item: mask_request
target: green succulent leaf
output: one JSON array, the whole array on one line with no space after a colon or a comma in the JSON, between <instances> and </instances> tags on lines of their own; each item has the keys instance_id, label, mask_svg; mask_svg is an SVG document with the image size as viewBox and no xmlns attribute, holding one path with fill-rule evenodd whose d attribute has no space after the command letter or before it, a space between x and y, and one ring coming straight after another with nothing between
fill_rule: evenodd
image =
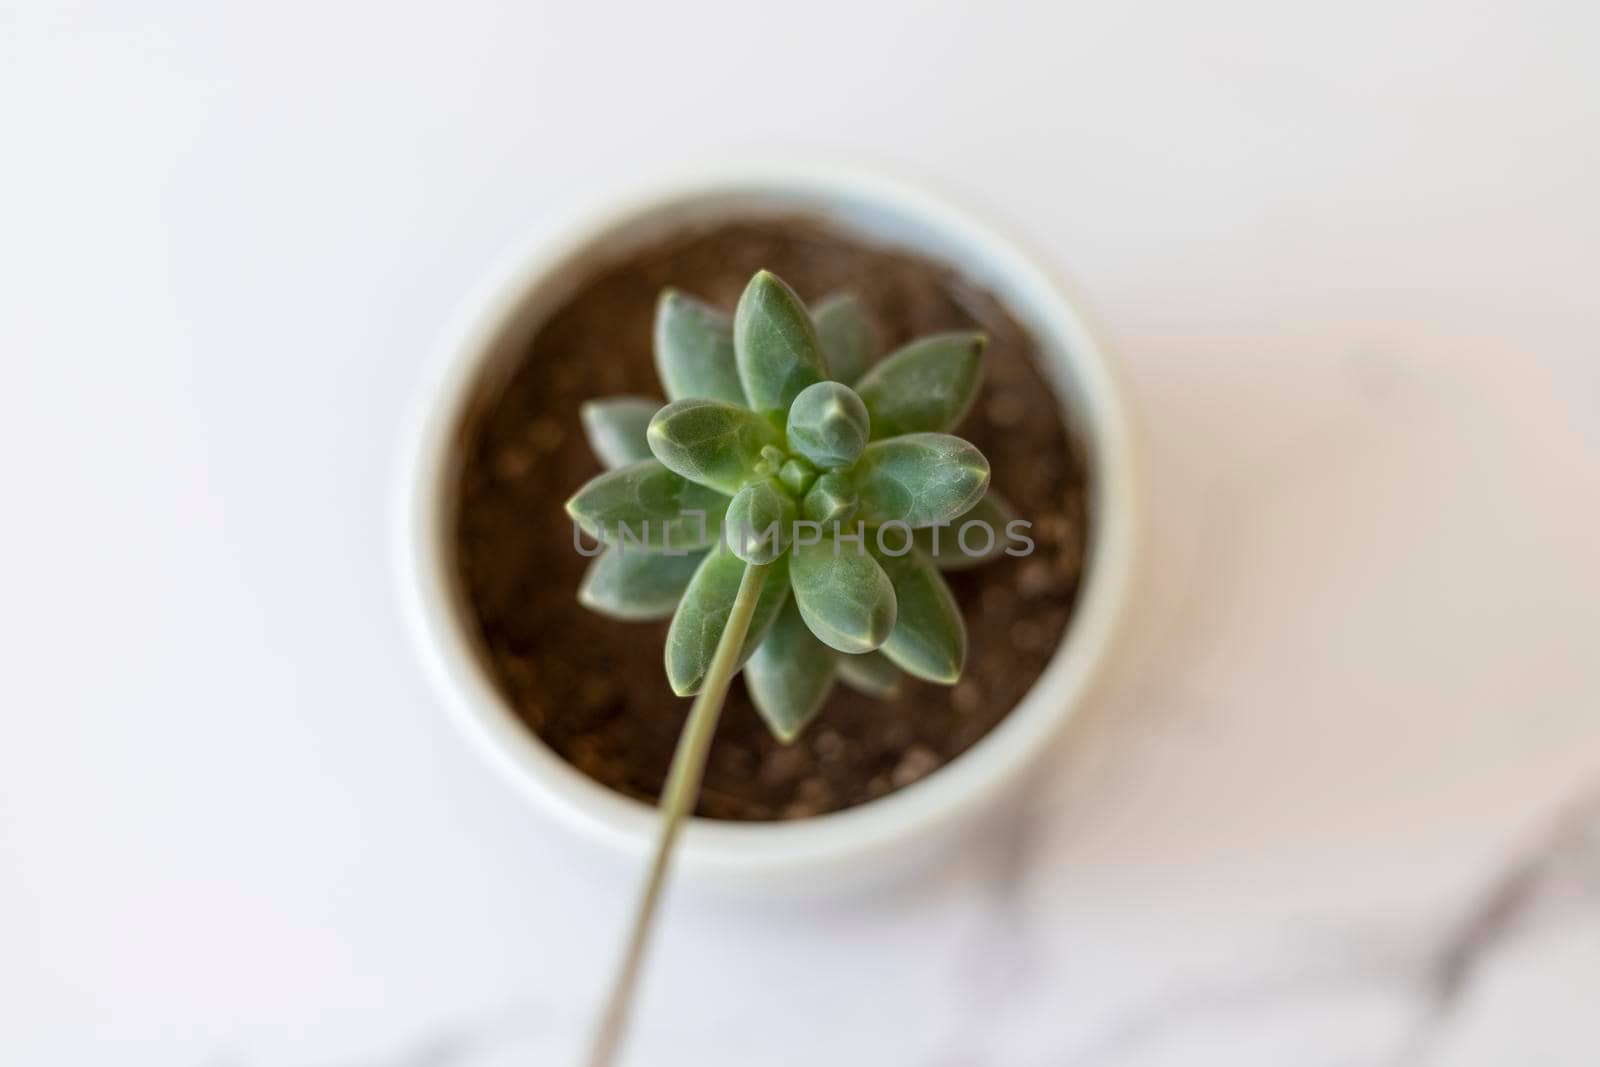
<instances>
[{"instance_id":1,"label":"green succulent leaf","mask_svg":"<svg viewBox=\"0 0 1600 1067\"><path fill-rule=\"evenodd\" d=\"M791 556L790 579L799 611L812 632L827 646L851 654L875 650L887 639L896 619L896 597L892 583L876 560L853 541L842 542L829 535L816 544L800 545L798 538Z\"/></svg>"},{"instance_id":2,"label":"green succulent leaf","mask_svg":"<svg viewBox=\"0 0 1600 1067\"><path fill-rule=\"evenodd\" d=\"M647 460L601 474L588 482L566 503L566 511L587 535L614 545L625 540L632 551L640 541L651 551L700 549L716 542L729 497L683 478L655 460Z\"/></svg>"},{"instance_id":3,"label":"green succulent leaf","mask_svg":"<svg viewBox=\"0 0 1600 1067\"><path fill-rule=\"evenodd\" d=\"M628 621L648 621L670 617L704 556L703 551L676 556L611 546L591 562L579 588L578 599L584 606L601 614Z\"/></svg>"},{"instance_id":4,"label":"green succulent leaf","mask_svg":"<svg viewBox=\"0 0 1600 1067\"><path fill-rule=\"evenodd\" d=\"M788 411L786 435L790 449L803 456L819 469L828 470L849 466L857 460L867 443L870 425L868 412L860 397L847 386L835 381L821 381L802 390L795 398Z\"/></svg>"},{"instance_id":5,"label":"green succulent leaf","mask_svg":"<svg viewBox=\"0 0 1600 1067\"><path fill-rule=\"evenodd\" d=\"M778 479L790 493L797 497L803 498L818 478L818 472L810 463L801 457L793 456L784 461L778 472Z\"/></svg>"},{"instance_id":6,"label":"green succulent leaf","mask_svg":"<svg viewBox=\"0 0 1600 1067\"><path fill-rule=\"evenodd\" d=\"M862 304L852 293L830 294L817 304L812 315L830 378L851 385L863 375L876 350L876 341L871 323Z\"/></svg>"},{"instance_id":7,"label":"green succulent leaf","mask_svg":"<svg viewBox=\"0 0 1600 1067\"><path fill-rule=\"evenodd\" d=\"M826 377L817 334L809 314L793 290L773 273L761 270L752 278L740 298L734 315L733 334L739 378L751 409L779 419L802 390Z\"/></svg>"},{"instance_id":8,"label":"green succulent leaf","mask_svg":"<svg viewBox=\"0 0 1600 1067\"><path fill-rule=\"evenodd\" d=\"M731 320L725 313L671 288L663 290L657 304L653 341L657 375L669 400L712 399L742 405L746 403L734 355Z\"/></svg>"},{"instance_id":9,"label":"green succulent leaf","mask_svg":"<svg viewBox=\"0 0 1600 1067\"><path fill-rule=\"evenodd\" d=\"M580 420L592 452L607 469L614 469L653 457L646 439L646 431L651 418L660 406L657 401L638 397L614 397L584 402L580 407Z\"/></svg>"},{"instance_id":10,"label":"green succulent leaf","mask_svg":"<svg viewBox=\"0 0 1600 1067\"><path fill-rule=\"evenodd\" d=\"M749 484L734 496L725 517L725 539L730 551L748 563L769 564L788 548L798 510L794 500L782 490L773 478Z\"/></svg>"},{"instance_id":11,"label":"green succulent leaf","mask_svg":"<svg viewBox=\"0 0 1600 1067\"><path fill-rule=\"evenodd\" d=\"M868 446L851 474L860 497L860 517L870 526L898 520L914 528L949 521L975 505L987 487L990 473L987 459L969 442L946 434L918 433L877 441Z\"/></svg>"},{"instance_id":12,"label":"green succulent leaf","mask_svg":"<svg viewBox=\"0 0 1600 1067\"><path fill-rule=\"evenodd\" d=\"M733 605L746 564L736 556L720 548L707 554L691 579L669 626L665 649L665 663L668 680L677 696L688 696L700 690ZM739 660L742 665L760 644L789 595L788 556L782 556L773 563L761 590Z\"/></svg>"},{"instance_id":13,"label":"green succulent leaf","mask_svg":"<svg viewBox=\"0 0 1600 1067\"><path fill-rule=\"evenodd\" d=\"M894 586L898 607L896 623L880 650L894 665L914 676L938 684L953 685L960 677L966 654L966 631L959 608L944 579L930 560L913 548L899 557L877 552L875 556Z\"/></svg>"},{"instance_id":14,"label":"green succulent leaf","mask_svg":"<svg viewBox=\"0 0 1600 1067\"><path fill-rule=\"evenodd\" d=\"M691 399L672 402L654 415L646 435L653 454L669 469L694 482L730 495L738 492L752 474L765 448L781 445L783 436L767 421L746 408L716 400Z\"/></svg>"},{"instance_id":15,"label":"green succulent leaf","mask_svg":"<svg viewBox=\"0 0 1600 1067\"><path fill-rule=\"evenodd\" d=\"M839 656L834 665L839 679L849 688L868 696L880 699L887 699L898 695L902 687L903 674L882 654L881 650L857 655Z\"/></svg>"},{"instance_id":16,"label":"green succulent leaf","mask_svg":"<svg viewBox=\"0 0 1600 1067\"><path fill-rule=\"evenodd\" d=\"M948 526L938 529L924 527L914 531L914 542L919 550L931 559L939 569L946 571L966 570L994 560L1003 554L1008 541L1007 526L1017 518L1014 510L992 485L974 506L951 521ZM992 539L980 528L973 527L965 535L965 544L973 550L972 555L962 548L962 529L971 522L983 523L993 535Z\"/></svg>"},{"instance_id":17,"label":"green succulent leaf","mask_svg":"<svg viewBox=\"0 0 1600 1067\"><path fill-rule=\"evenodd\" d=\"M834 661L839 655L814 637L791 597L745 667L746 685L756 709L778 740L786 744L792 742L819 711L832 687Z\"/></svg>"},{"instance_id":18,"label":"green succulent leaf","mask_svg":"<svg viewBox=\"0 0 1600 1067\"><path fill-rule=\"evenodd\" d=\"M985 336L971 332L938 334L913 341L892 353L866 373L855 386L871 415L873 439L878 440L911 433L942 432L953 429L965 415L978 389Z\"/></svg>"},{"instance_id":19,"label":"green succulent leaf","mask_svg":"<svg viewBox=\"0 0 1600 1067\"><path fill-rule=\"evenodd\" d=\"M848 475L840 472L831 472L818 477L802 499L801 510L807 520L823 524L824 528L830 528L833 523L845 524L853 517L858 505L858 495Z\"/></svg>"}]
</instances>

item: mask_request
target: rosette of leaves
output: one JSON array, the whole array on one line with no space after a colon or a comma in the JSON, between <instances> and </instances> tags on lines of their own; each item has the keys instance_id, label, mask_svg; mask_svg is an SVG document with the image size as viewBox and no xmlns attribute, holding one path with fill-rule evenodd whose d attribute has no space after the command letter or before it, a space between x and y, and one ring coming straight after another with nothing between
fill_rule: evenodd
<instances>
[{"instance_id":1,"label":"rosette of leaves","mask_svg":"<svg viewBox=\"0 0 1600 1067\"><path fill-rule=\"evenodd\" d=\"M766 571L737 660L756 708L780 741L792 741L823 706L836 679L871 696L893 695L904 674L947 685L959 679L966 653L965 625L940 570L974 565L998 555L1011 511L989 487L988 462L972 444L950 434L969 408L979 384L984 338L975 332L944 333L917 339L877 361L872 329L862 306L852 295L833 295L809 310L784 281L764 270L751 279L731 316L673 289L663 292L657 306L653 347L658 375L669 402L629 396L591 401L580 412L587 437L607 471L590 481L566 505L581 529L609 546L591 564L578 596L591 609L625 620L672 618L664 652L668 681L680 696L701 690L749 567ZM974 519L988 526L966 542L981 554L962 551L956 532Z\"/></svg>"}]
</instances>

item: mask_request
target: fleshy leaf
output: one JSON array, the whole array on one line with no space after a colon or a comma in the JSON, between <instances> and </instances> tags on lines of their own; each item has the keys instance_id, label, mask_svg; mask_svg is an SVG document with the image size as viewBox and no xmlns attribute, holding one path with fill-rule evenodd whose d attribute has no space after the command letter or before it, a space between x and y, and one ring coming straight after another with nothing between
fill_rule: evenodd
<instances>
[{"instance_id":1,"label":"fleshy leaf","mask_svg":"<svg viewBox=\"0 0 1600 1067\"><path fill-rule=\"evenodd\" d=\"M584 402L580 407L580 419L591 450L606 468L614 469L653 457L646 439L646 430L652 417L661 405L656 401L639 397L614 397Z\"/></svg>"},{"instance_id":2,"label":"fleshy leaf","mask_svg":"<svg viewBox=\"0 0 1600 1067\"><path fill-rule=\"evenodd\" d=\"M757 710L779 741L786 744L793 741L821 708L832 686L834 661L838 654L818 640L807 626L791 597L744 669L746 685Z\"/></svg>"},{"instance_id":3,"label":"fleshy leaf","mask_svg":"<svg viewBox=\"0 0 1600 1067\"><path fill-rule=\"evenodd\" d=\"M611 546L591 562L579 587L578 600L585 606L603 615L630 621L646 621L670 617L703 558L704 552L675 555L642 552L636 549Z\"/></svg>"},{"instance_id":4,"label":"fleshy leaf","mask_svg":"<svg viewBox=\"0 0 1600 1067\"><path fill-rule=\"evenodd\" d=\"M885 700L895 696L900 692L903 675L883 654L881 650L857 655L840 655L835 662L837 676L850 688L865 695Z\"/></svg>"},{"instance_id":5,"label":"fleshy leaf","mask_svg":"<svg viewBox=\"0 0 1600 1067\"><path fill-rule=\"evenodd\" d=\"M808 387L798 394L788 410L786 437L791 450L803 456L819 469L828 470L849 466L858 459L868 440L869 415L861 399L847 386L835 381L822 381Z\"/></svg>"},{"instance_id":6,"label":"fleshy leaf","mask_svg":"<svg viewBox=\"0 0 1600 1067\"><path fill-rule=\"evenodd\" d=\"M720 548L707 554L688 585L670 624L665 647L665 664L669 682L677 696L689 696L700 689L731 610L747 564ZM774 562L765 579L738 662L742 665L759 645L789 595L787 555Z\"/></svg>"},{"instance_id":7,"label":"fleshy leaf","mask_svg":"<svg viewBox=\"0 0 1600 1067\"><path fill-rule=\"evenodd\" d=\"M655 460L648 460L601 474L588 482L565 504L568 513L588 535L614 545L626 539L629 550L636 550L640 541L651 551L698 549L716 542L729 497L683 478Z\"/></svg>"},{"instance_id":8,"label":"fleshy leaf","mask_svg":"<svg viewBox=\"0 0 1600 1067\"><path fill-rule=\"evenodd\" d=\"M871 323L860 301L851 293L837 293L827 297L817 304L812 315L830 378L851 385L863 375L876 350L876 341Z\"/></svg>"},{"instance_id":9,"label":"fleshy leaf","mask_svg":"<svg viewBox=\"0 0 1600 1067\"><path fill-rule=\"evenodd\" d=\"M805 519L823 524L824 528L830 528L833 523L847 524L853 516L858 506L858 495L848 475L840 472L830 472L819 477L806 493L802 501L801 509Z\"/></svg>"},{"instance_id":10,"label":"fleshy leaf","mask_svg":"<svg viewBox=\"0 0 1600 1067\"><path fill-rule=\"evenodd\" d=\"M859 379L856 388L871 415L873 440L913 433L944 432L953 429L965 415L978 389L982 354L987 339L980 333L943 333L917 339L890 354Z\"/></svg>"},{"instance_id":11,"label":"fleshy leaf","mask_svg":"<svg viewBox=\"0 0 1600 1067\"><path fill-rule=\"evenodd\" d=\"M852 540L841 542L827 535L818 544L801 546L798 540L791 554L790 579L797 605L807 625L824 644L845 653L860 653L875 650L886 640L896 621L896 599L893 586L881 566Z\"/></svg>"},{"instance_id":12,"label":"fleshy leaf","mask_svg":"<svg viewBox=\"0 0 1600 1067\"><path fill-rule=\"evenodd\" d=\"M801 390L827 377L813 321L798 297L783 281L769 271L760 271L752 278L740 298L734 315L733 334L739 378L751 409L779 420Z\"/></svg>"},{"instance_id":13,"label":"fleshy leaf","mask_svg":"<svg viewBox=\"0 0 1600 1067\"><path fill-rule=\"evenodd\" d=\"M952 685L959 679L966 655L966 632L959 608L945 581L931 561L913 548L901 557L878 553L877 559L894 586L898 607L896 623L880 650L894 665L916 677L939 684Z\"/></svg>"},{"instance_id":14,"label":"fleshy leaf","mask_svg":"<svg viewBox=\"0 0 1600 1067\"><path fill-rule=\"evenodd\" d=\"M654 415L646 435L652 452L666 467L689 480L727 494L737 493L751 476L766 446L779 447L784 439L770 423L746 408L715 400L693 399L672 402Z\"/></svg>"},{"instance_id":15,"label":"fleshy leaf","mask_svg":"<svg viewBox=\"0 0 1600 1067\"><path fill-rule=\"evenodd\" d=\"M991 561L1002 555L1008 543L1007 525L1018 517L1007 501L991 486L983 497L972 507L942 528L925 527L915 530L914 537L916 546L942 570L949 571L965 570ZM970 555L962 545L962 528L973 522L983 523L992 532L993 538L976 526L965 534L965 545L973 550Z\"/></svg>"},{"instance_id":16,"label":"fleshy leaf","mask_svg":"<svg viewBox=\"0 0 1600 1067\"><path fill-rule=\"evenodd\" d=\"M897 520L914 528L951 520L975 505L989 485L989 464L975 446L959 438L944 434L918 433L870 443L851 474L860 497L860 516L869 526Z\"/></svg>"},{"instance_id":17,"label":"fleshy leaf","mask_svg":"<svg viewBox=\"0 0 1600 1067\"><path fill-rule=\"evenodd\" d=\"M774 479L769 478L746 486L734 496L727 512L724 525L725 539L730 551L749 563L770 563L789 547L798 508L792 498L781 490Z\"/></svg>"},{"instance_id":18,"label":"fleshy leaf","mask_svg":"<svg viewBox=\"0 0 1600 1067\"><path fill-rule=\"evenodd\" d=\"M663 291L657 303L653 342L657 375L669 400L712 399L742 405L747 403L740 382L734 354L731 319L725 313L669 287Z\"/></svg>"},{"instance_id":19,"label":"fleshy leaf","mask_svg":"<svg viewBox=\"0 0 1600 1067\"><path fill-rule=\"evenodd\" d=\"M810 463L801 457L792 456L783 462L778 472L778 479L794 496L802 498L818 479L818 472Z\"/></svg>"}]
</instances>

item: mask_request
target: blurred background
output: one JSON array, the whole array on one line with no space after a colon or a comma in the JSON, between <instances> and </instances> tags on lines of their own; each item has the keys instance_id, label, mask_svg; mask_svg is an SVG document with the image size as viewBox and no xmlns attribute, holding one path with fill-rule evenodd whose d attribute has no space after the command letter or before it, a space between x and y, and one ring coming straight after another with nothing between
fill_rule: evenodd
<instances>
[{"instance_id":1,"label":"blurred background","mask_svg":"<svg viewBox=\"0 0 1600 1067\"><path fill-rule=\"evenodd\" d=\"M1122 359L1145 433L1151 525L1134 644L1100 702L983 838L911 886L818 904L672 900L646 982L631 1063L911 1065L915 1067L1592 1064L1600 1057L1600 562L1600 138L1599 9L1590 3L880 3L742 4L0 3L0 473L10 494L0 574L0 1063L423 1067L563 1062L609 971L636 883L578 849L491 777L442 715L397 621L391 502L404 422L436 336L497 256L602 188L718 160L834 160L881 169L965 202L1075 276Z\"/></svg>"}]
</instances>

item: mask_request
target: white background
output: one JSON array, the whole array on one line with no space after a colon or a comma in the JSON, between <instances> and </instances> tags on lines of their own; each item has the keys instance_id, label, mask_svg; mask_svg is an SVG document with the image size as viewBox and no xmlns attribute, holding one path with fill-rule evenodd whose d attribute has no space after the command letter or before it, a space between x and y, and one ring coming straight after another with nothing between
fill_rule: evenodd
<instances>
[{"instance_id":1,"label":"white background","mask_svg":"<svg viewBox=\"0 0 1600 1067\"><path fill-rule=\"evenodd\" d=\"M426 692L395 609L390 491L406 409L437 331L505 245L608 184L742 155L865 162L958 196L1078 278L1123 356L1148 435L1153 524L1136 661L988 842L897 894L818 905L721 905L675 897L650 971L634 1063L972 1064L1595 1063L1600 927L1592 890L1483 964L1439 1031L1420 1037L1434 943L1600 776L1600 81L1592 3L755 4L3 3L0 13L0 468L7 500L0 564L0 1063L325 1066L547 1063L580 1027L609 968L634 880L577 850L489 777Z\"/></svg>"}]
</instances>

